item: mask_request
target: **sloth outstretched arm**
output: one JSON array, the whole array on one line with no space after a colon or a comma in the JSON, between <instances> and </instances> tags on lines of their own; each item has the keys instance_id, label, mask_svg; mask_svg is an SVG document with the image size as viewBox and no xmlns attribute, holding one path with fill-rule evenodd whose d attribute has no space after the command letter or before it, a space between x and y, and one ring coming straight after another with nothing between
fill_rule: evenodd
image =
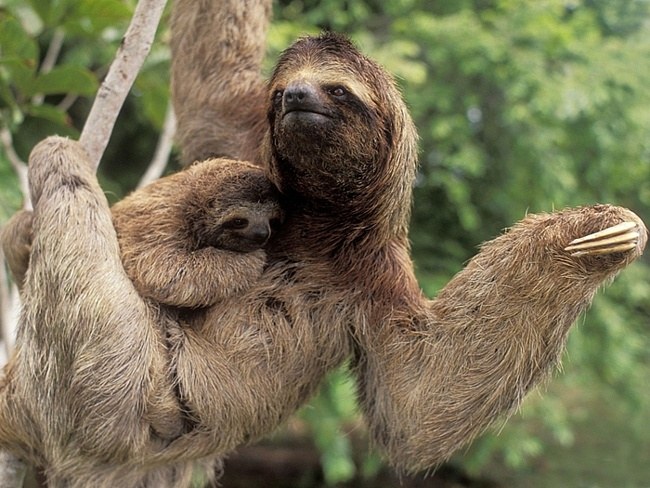
<instances>
[{"instance_id":1,"label":"sloth outstretched arm","mask_svg":"<svg viewBox=\"0 0 650 488\"><path fill-rule=\"evenodd\" d=\"M388 314L387 319L378 322L373 333L359 333L361 346L358 361L361 398L374 438L387 452L389 460L397 467L415 471L445 460L499 417L503 418L517 407L526 393L547 376L558 363L570 327L588 307L598 287L612 279L619 271L641 254L647 238L644 224L632 212L612 206L598 206L542 215L530 215L500 237L483 245L478 255L431 302L415 297ZM577 237L578 243L568 246Z\"/></svg>"}]
</instances>

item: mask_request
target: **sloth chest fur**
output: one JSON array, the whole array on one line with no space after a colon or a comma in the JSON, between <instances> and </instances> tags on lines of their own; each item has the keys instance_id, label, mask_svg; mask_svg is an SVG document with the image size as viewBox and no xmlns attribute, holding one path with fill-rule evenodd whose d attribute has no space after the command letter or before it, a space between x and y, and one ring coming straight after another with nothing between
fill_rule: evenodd
<instances>
[{"instance_id":1,"label":"sloth chest fur","mask_svg":"<svg viewBox=\"0 0 650 488\"><path fill-rule=\"evenodd\" d=\"M355 313L351 295L316 286L300 279L306 269L296 273L271 269L264 273L258 284L235 303L230 302L213 306L199 322L183 328L183 338L175 354L176 372L181 398L201 428L221 432L216 438L215 451L224 452L239 443L259 437L271 431L313 394L326 373L350 356L351 347L348 327ZM197 364L196 357L202 358L201 364Z\"/></svg>"}]
</instances>

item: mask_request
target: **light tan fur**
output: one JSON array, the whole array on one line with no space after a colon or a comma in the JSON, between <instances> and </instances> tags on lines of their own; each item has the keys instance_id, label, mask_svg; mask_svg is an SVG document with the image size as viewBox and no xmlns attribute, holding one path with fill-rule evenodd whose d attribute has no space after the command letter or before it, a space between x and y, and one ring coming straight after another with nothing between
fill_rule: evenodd
<instances>
[{"instance_id":1,"label":"light tan fur","mask_svg":"<svg viewBox=\"0 0 650 488\"><path fill-rule=\"evenodd\" d=\"M5 260L7 264L12 277L19 289L23 287L26 272L28 267L32 241L32 226L33 212L29 210L20 210L9 219L0 230L0 242Z\"/></svg>"},{"instance_id":2,"label":"light tan fur","mask_svg":"<svg viewBox=\"0 0 650 488\"><path fill-rule=\"evenodd\" d=\"M266 88L260 76L260 66L265 53L265 39L272 7L270 0L225 0L217 2L213 0L182 0L175 3L171 21L172 35L171 46L174 59L172 67L172 85L174 108L178 122L177 137L182 149L182 160L187 163L214 157L229 157L242 160L257 161L256 147L266 131L264 104L257 103L265 98Z\"/></svg>"},{"instance_id":3,"label":"light tan fur","mask_svg":"<svg viewBox=\"0 0 650 488\"><path fill-rule=\"evenodd\" d=\"M34 148L29 165L34 201L34 242L24 288L25 298L17 355L0 389L0 446L46 468L52 486L159 486L155 482L182 485L195 460L219 458L236 447L270 433L311 396L326 373L352 356L362 405L374 440L398 469L416 470L441 463L495 420L511 412L530 388L543 379L557 362L570 326L587 307L597 289L642 253L647 237L643 223L628 210L610 206L596 206L528 217L485 246L433 301L425 298L416 283L409 254L407 228L416 163L416 133L392 78L344 39L334 35L301 39L283 54L264 93L257 80L261 26L269 11L268 3L179 0L174 15L175 97L203 101L201 130L183 122L188 160L201 157L203 144L213 153L249 157L263 164L279 192L286 221L267 248L267 265L258 281L238 296L160 324L160 314L140 298L122 268L111 214L84 154L74 142L51 137ZM639 236L634 249L597 256L574 257L564 249L571 240L624 221L635 222ZM173 399L178 402L185 424L179 437L155 435L154 419L176 422ZM223 121L238 121L214 147L211 137L222 135ZM250 136L268 123L264 143ZM266 107L267 119L252 117ZM228 24L228 39L219 38ZM240 65L247 75L236 78ZM244 135L233 140L231 129ZM168 397L171 382L176 397ZM220 42L203 42L216 35Z\"/></svg>"}]
</instances>

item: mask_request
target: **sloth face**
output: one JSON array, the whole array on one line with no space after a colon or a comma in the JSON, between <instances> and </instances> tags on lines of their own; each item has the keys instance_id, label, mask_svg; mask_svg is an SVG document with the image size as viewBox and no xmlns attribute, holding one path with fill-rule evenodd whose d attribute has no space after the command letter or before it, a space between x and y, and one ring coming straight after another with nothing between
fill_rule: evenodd
<instances>
[{"instance_id":1,"label":"sloth face","mask_svg":"<svg viewBox=\"0 0 650 488\"><path fill-rule=\"evenodd\" d=\"M210 246L222 249L238 252L250 252L260 249L266 245L272 233L278 230L281 222L281 216L279 206L276 202L249 202L249 203L227 211L225 215L221 214L213 216L207 214L205 218L212 221L206 223L206 230L207 240Z\"/></svg>"},{"instance_id":2,"label":"sloth face","mask_svg":"<svg viewBox=\"0 0 650 488\"><path fill-rule=\"evenodd\" d=\"M380 67L357 51L347 39L333 34L325 34L319 37L302 38L283 54L271 79L268 117L270 126L270 149L272 153L272 170L278 173L284 190L334 202L352 198L383 177L394 148L394 108L402 103L390 76Z\"/></svg>"},{"instance_id":3,"label":"sloth face","mask_svg":"<svg viewBox=\"0 0 650 488\"><path fill-rule=\"evenodd\" d=\"M237 161L221 161L220 165L216 165L211 178L196 179L185 203L183 216L188 245L194 249L212 247L237 252L250 252L260 249L266 245L273 232L278 230L283 219L277 191L261 168Z\"/></svg>"}]
</instances>

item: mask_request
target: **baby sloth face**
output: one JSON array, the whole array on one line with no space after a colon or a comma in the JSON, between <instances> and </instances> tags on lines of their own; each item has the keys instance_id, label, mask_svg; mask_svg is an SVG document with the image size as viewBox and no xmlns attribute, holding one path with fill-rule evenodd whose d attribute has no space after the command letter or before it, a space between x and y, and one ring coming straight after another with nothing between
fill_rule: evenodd
<instances>
[{"instance_id":1,"label":"baby sloth face","mask_svg":"<svg viewBox=\"0 0 650 488\"><path fill-rule=\"evenodd\" d=\"M253 252L260 249L266 245L273 231L278 229L283 219L283 215L279 202L279 193L261 168L240 161L228 160L213 160L190 167L189 171L200 171L200 177L195 176L192 180L192 184L182 205L183 211L184 234L189 238L185 239L190 251L208 247L243 253Z\"/></svg>"},{"instance_id":2,"label":"baby sloth face","mask_svg":"<svg viewBox=\"0 0 650 488\"><path fill-rule=\"evenodd\" d=\"M260 202L244 202L223 212L219 208L213 207L214 215L207 217L211 223L206 224L213 229L210 245L214 247L239 252L250 252L262 248L268 241L273 231L278 229L281 222L281 212L278 203L271 200Z\"/></svg>"}]
</instances>

